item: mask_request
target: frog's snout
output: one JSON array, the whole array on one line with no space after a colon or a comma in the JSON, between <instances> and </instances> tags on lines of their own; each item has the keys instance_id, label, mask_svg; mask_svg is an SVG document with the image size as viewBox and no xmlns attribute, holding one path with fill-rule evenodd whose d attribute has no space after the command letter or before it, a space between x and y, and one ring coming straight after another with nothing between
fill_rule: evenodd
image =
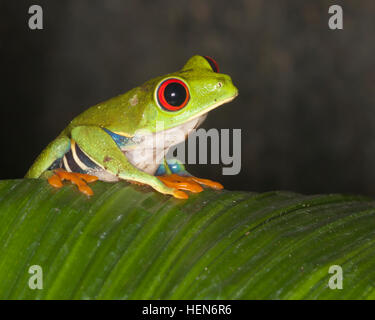
<instances>
[{"instance_id":1,"label":"frog's snout","mask_svg":"<svg viewBox=\"0 0 375 320\"><path fill-rule=\"evenodd\" d=\"M233 83L231 77L227 75L223 75L218 81L216 86L218 90L222 91L222 92L224 96L231 97L235 98L238 94L238 89Z\"/></svg>"}]
</instances>

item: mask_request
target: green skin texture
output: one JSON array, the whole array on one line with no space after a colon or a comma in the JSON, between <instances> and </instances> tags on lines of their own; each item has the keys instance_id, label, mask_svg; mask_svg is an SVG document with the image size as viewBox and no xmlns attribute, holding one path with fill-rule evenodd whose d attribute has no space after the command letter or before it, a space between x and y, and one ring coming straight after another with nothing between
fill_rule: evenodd
<instances>
[{"instance_id":1,"label":"green skin texture","mask_svg":"<svg viewBox=\"0 0 375 320\"><path fill-rule=\"evenodd\" d=\"M44 149L26 174L25 178L45 178L47 170L55 160L59 159L69 150L71 139L75 140L83 151L108 171L116 175L121 179L133 181L149 185L161 193L173 195L177 190L166 186L157 178L140 170L133 166L113 140L102 128L112 131L127 137L133 137L138 130L146 130L153 132L157 131L156 122L162 122L165 130L185 123L229 101L238 95L238 90L233 84L231 78L227 75L214 72L205 58L195 54L179 71L155 78L123 94L91 107L73 119L66 129ZM180 110L171 112L161 108L155 97L155 90L162 81L169 77L179 78L187 84L190 94L190 99L186 106Z\"/></svg>"}]
</instances>

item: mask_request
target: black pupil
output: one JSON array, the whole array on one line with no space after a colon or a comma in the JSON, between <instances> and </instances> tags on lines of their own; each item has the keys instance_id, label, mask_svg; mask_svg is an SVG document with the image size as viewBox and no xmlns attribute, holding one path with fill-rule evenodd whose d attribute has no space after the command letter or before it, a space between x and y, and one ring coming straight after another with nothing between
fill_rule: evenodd
<instances>
[{"instance_id":1,"label":"black pupil","mask_svg":"<svg viewBox=\"0 0 375 320\"><path fill-rule=\"evenodd\" d=\"M186 91L183 85L179 83L171 83L166 86L164 93L164 97L168 104L172 105L173 106L178 106L182 105L186 98Z\"/></svg>"}]
</instances>

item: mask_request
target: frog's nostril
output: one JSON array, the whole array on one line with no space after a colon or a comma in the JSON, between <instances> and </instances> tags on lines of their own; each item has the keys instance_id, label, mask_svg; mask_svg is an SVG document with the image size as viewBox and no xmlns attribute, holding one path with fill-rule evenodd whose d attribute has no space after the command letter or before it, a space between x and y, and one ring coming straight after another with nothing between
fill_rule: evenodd
<instances>
[{"instance_id":1,"label":"frog's nostril","mask_svg":"<svg viewBox=\"0 0 375 320\"><path fill-rule=\"evenodd\" d=\"M217 85L218 88L220 88L224 85L223 84L222 82L218 82Z\"/></svg>"}]
</instances>

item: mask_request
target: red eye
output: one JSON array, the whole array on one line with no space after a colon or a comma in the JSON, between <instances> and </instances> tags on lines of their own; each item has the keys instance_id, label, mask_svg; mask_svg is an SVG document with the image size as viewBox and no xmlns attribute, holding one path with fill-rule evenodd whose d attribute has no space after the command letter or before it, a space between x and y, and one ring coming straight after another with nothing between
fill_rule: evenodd
<instances>
[{"instance_id":1,"label":"red eye","mask_svg":"<svg viewBox=\"0 0 375 320\"><path fill-rule=\"evenodd\" d=\"M212 58L208 56L203 56L208 62L209 63L211 67L214 72L219 73L219 68L217 62Z\"/></svg>"},{"instance_id":2,"label":"red eye","mask_svg":"<svg viewBox=\"0 0 375 320\"><path fill-rule=\"evenodd\" d=\"M185 107L188 102L190 97L188 88L186 84L182 81L178 79L172 78L164 81L160 84L157 90L157 99L160 106L164 109L168 111L177 111Z\"/></svg>"}]
</instances>

